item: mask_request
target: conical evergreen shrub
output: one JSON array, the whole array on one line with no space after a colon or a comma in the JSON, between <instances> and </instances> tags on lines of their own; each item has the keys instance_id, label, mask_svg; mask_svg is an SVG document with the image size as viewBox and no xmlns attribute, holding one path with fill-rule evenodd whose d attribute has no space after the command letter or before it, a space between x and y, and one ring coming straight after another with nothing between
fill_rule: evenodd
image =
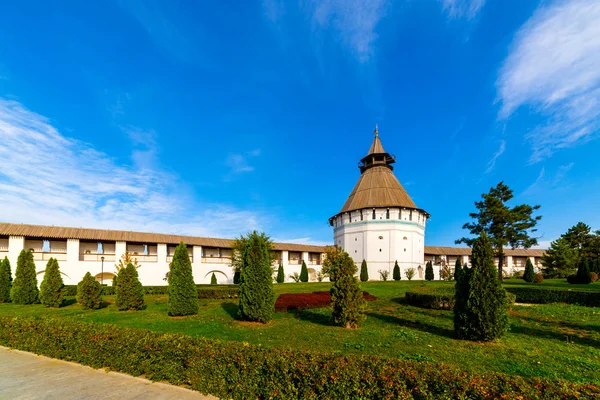
<instances>
[{"instance_id":1,"label":"conical evergreen shrub","mask_svg":"<svg viewBox=\"0 0 600 400\"><path fill-rule=\"evenodd\" d=\"M357 269L353 259L345 252L339 248L335 247L327 250L327 254L324 267L329 271L330 277L333 282L330 292L332 311L332 318L333 324L347 328L356 328L361 321L365 319L365 310L366 304L362 292L359 287L358 280L355 276Z\"/></svg>"},{"instance_id":2,"label":"conical evergreen shrub","mask_svg":"<svg viewBox=\"0 0 600 400\"><path fill-rule=\"evenodd\" d=\"M428 281L433 281L434 279L434 273L432 263L431 261L430 261L426 263L425 274L425 279Z\"/></svg>"},{"instance_id":3,"label":"conical evergreen shrub","mask_svg":"<svg viewBox=\"0 0 600 400\"><path fill-rule=\"evenodd\" d=\"M395 263L393 271L393 279L396 281L401 280L401 274L399 266L397 261L395 261Z\"/></svg>"},{"instance_id":4,"label":"conical evergreen shrub","mask_svg":"<svg viewBox=\"0 0 600 400\"><path fill-rule=\"evenodd\" d=\"M236 269L234 273L233 279L233 283L235 284L239 284L240 282L240 278L241 274L239 270Z\"/></svg>"},{"instance_id":5,"label":"conical evergreen shrub","mask_svg":"<svg viewBox=\"0 0 600 400\"><path fill-rule=\"evenodd\" d=\"M211 276L211 285L216 285L218 284L216 276L215 277L214 271Z\"/></svg>"},{"instance_id":6,"label":"conical evergreen shrub","mask_svg":"<svg viewBox=\"0 0 600 400\"><path fill-rule=\"evenodd\" d=\"M461 258L462 257L458 256L455 263L454 276L454 280L457 281L460 279L460 276L463 271L462 265L461 262Z\"/></svg>"},{"instance_id":7,"label":"conical evergreen shrub","mask_svg":"<svg viewBox=\"0 0 600 400\"><path fill-rule=\"evenodd\" d=\"M589 264L587 260L586 259L582 259L579 264L578 271L577 269L576 279L577 283L582 284L587 284L591 283L591 280Z\"/></svg>"},{"instance_id":8,"label":"conical evergreen shrub","mask_svg":"<svg viewBox=\"0 0 600 400\"><path fill-rule=\"evenodd\" d=\"M102 296L101 298L102 288L100 282L96 281L92 275L88 271L82 280L82 281L78 283L77 288L77 293L76 298L78 303L85 309L98 309L102 307Z\"/></svg>"},{"instance_id":9,"label":"conical evergreen shrub","mask_svg":"<svg viewBox=\"0 0 600 400\"><path fill-rule=\"evenodd\" d=\"M303 282L308 282L309 280L309 276L307 267L305 262L303 259L302 263L300 275L300 281Z\"/></svg>"},{"instance_id":10,"label":"conical evergreen shrub","mask_svg":"<svg viewBox=\"0 0 600 400\"><path fill-rule=\"evenodd\" d=\"M368 273L368 269L366 261L364 258L361 264L360 275L360 281L363 282L367 282L369 279Z\"/></svg>"},{"instance_id":11,"label":"conical evergreen shrub","mask_svg":"<svg viewBox=\"0 0 600 400\"><path fill-rule=\"evenodd\" d=\"M112 285L115 289L116 291L117 283L118 283L117 280L117 275L114 275L112 279Z\"/></svg>"},{"instance_id":12,"label":"conical evergreen shrub","mask_svg":"<svg viewBox=\"0 0 600 400\"><path fill-rule=\"evenodd\" d=\"M272 319L274 314L275 296L273 288L272 272L270 252L272 246L269 237L262 233L258 233L255 231L237 240L240 244L242 266L239 290L239 315L243 320L267 323Z\"/></svg>"},{"instance_id":13,"label":"conical evergreen shrub","mask_svg":"<svg viewBox=\"0 0 600 400\"><path fill-rule=\"evenodd\" d=\"M457 337L463 339L487 341L501 337L508 328L508 318L507 314L508 304L506 293L500 282L494 262L493 249L490 240L486 234L482 233L473 246L472 257L472 268L457 281L456 285L454 326Z\"/></svg>"},{"instance_id":14,"label":"conical evergreen shrub","mask_svg":"<svg viewBox=\"0 0 600 400\"><path fill-rule=\"evenodd\" d=\"M11 295L11 301L16 304L35 304L39 302L39 291L37 286L36 269L31 251L27 250L22 250L18 258L14 281L12 282Z\"/></svg>"},{"instance_id":15,"label":"conical evergreen shrub","mask_svg":"<svg viewBox=\"0 0 600 400\"><path fill-rule=\"evenodd\" d=\"M117 285L115 289L115 304L119 311L130 310L142 310L146 308L146 305L144 299L144 291L142 285L139 280L138 273L133 263L128 263L126 267L119 270L118 274Z\"/></svg>"},{"instance_id":16,"label":"conical evergreen shrub","mask_svg":"<svg viewBox=\"0 0 600 400\"><path fill-rule=\"evenodd\" d=\"M277 277L276 279L277 283L283 283L285 282L285 278L284 269L282 264L279 264L278 270Z\"/></svg>"},{"instance_id":17,"label":"conical evergreen shrub","mask_svg":"<svg viewBox=\"0 0 600 400\"><path fill-rule=\"evenodd\" d=\"M40 286L40 291L39 295L41 303L48 307L61 307L64 303L64 295L65 291L64 284L59 268L59 262L54 258L50 258L47 264L43 280Z\"/></svg>"},{"instance_id":18,"label":"conical evergreen shrub","mask_svg":"<svg viewBox=\"0 0 600 400\"><path fill-rule=\"evenodd\" d=\"M10 265L10 262L6 256L4 260L0 261L0 303L7 303L11 301L10 295L12 284L12 277Z\"/></svg>"},{"instance_id":19,"label":"conical evergreen shrub","mask_svg":"<svg viewBox=\"0 0 600 400\"><path fill-rule=\"evenodd\" d=\"M187 247L184 243L180 243L176 249L170 267L170 272L168 280L168 315L173 316L182 316L196 314L198 313L198 295L197 288L193 280L192 267Z\"/></svg>"},{"instance_id":20,"label":"conical evergreen shrub","mask_svg":"<svg viewBox=\"0 0 600 400\"><path fill-rule=\"evenodd\" d=\"M530 283L534 281L535 277L535 274L533 265L529 258L528 258L526 262L526 265L523 276L523 280Z\"/></svg>"}]
</instances>

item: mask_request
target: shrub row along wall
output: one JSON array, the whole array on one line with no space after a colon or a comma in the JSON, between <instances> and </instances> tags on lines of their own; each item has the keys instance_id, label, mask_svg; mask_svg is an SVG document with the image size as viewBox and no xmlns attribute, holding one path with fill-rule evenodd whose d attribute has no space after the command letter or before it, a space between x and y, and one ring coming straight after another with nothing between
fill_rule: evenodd
<instances>
[{"instance_id":1,"label":"shrub row along wall","mask_svg":"<svg viewBox=\"0 0 600 400\"><path fill-rule=\"evenodd\" d=\"M238 285L220 285L216 286L212 285L196 285L198 289L198 299L217 299L238 298ZM168 286L143 286L145 296L146 295L168 295ZM77 292L77 285L65 285L66 291L66 296L75 296ZM115 287L111 286L103 286L102 291L102 295L115 295Z\"/></svg>"},{"instance_id":2,"label":"shrub row along wall","mask_svg":"<svg viewBox=\"0 0 600 400\"><path fill-rule=\"evenodd\" d=\"M518 287L505 287L506 291L516 295L516 301L520 303L545 304L550 303L559 303L576 304L585 306L596 307L600 306L600 292L592 292L576 291L569 289L552 289L540 288Z\"/></svg>"},{"instance_id":3,"label":"shrub row along wall","mask_svg":"<svg viewBox=\"0 0 600 400\"><path fill-rule=\"evenodd\" d=\"M487 399L502 398L550 399L561 398L600 398L600 388L592 384L580 384L537 378L529 379L497 373L471 374L443 364L360 356L355 357L267 348L235 342L224 342L181 335L118 327L105 324L80 322L62 318L13 318L0 316L0 344L6 346L84 364L97 368L103 367L137 376L144 374L148 379L188 386L203 393L225 398L243 399L250 398L416 398L420 399L449 398Z\"/></svg>"},{"instance_id":4,"label":"shrub row along wall","mask_svg":"<svg viewBox=\"0 0 600 400\"><path fill-rule=\"evenodd\" d=\"M420 287L406 292L405 297L406 303L414 306L431 309L449 310L453 310L455 302L455 289L452 287ZM513 304L517 297L511 293L507 293L507 296L509 304Z\"/></svg>"}]
</instances>

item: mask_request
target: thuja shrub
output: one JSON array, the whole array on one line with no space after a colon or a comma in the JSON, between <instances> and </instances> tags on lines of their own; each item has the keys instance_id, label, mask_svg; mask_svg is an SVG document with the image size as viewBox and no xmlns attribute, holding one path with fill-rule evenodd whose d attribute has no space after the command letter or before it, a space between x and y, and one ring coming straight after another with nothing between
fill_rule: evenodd
<instances>
[{"instance_id":1,"label":"thuja shrub","mask_svg":"<svg viewBox=\"0 0 600 400\"><path fill-rule=\"evenodd\" d=\"M535 276L534 268L532 263L529 258L528 258L526 262L526 265L524 273L522 277L524 281L529 282L529 283L534 282Z\"/></svg>"},{"instance_id":2,"label":"thuja shrub","mask_svg":"<svg viewBox=\"0 0 600 400\"><path fill-rule=\"evenodd\" d=\"M434 273L432 263L431 261L430 261L426 263L425 274L425 279L428 281L433 281L434 279Z\"/></svg>"},{"instance_id":3,"label":"thuja shrub","mask_svg":"<svg viewBox=\"0 0 600 400\"><path fill-rule=\"evenodd\" d=\"M278 283L284 283L285 281L285 276L284 269L282 264L279 264L276 281Z\"/></svg>"},{"instance_id":4,"label":"thuja shrub","mask_svg":"<svg viewBox=\"0 0 600 400\"><path fill-rule=\"evenodd\" d=\"M302 262L300 276L300 281L303 282L308 282L309 280L309 275L307 267L305 261L303 260Z\"/></svg>"},{"instance_id":5,"label":"thuja shrub","mask_svg":"<svg viewBox=\"0 0 600 400\"><path fill-rule=\"evenodd\" d=\"M217 279L214 273L214 271L211 276L211 283L209 284L213 285L217 285L218 284Z\"/></svg>"},{"instance_id":6,"label":"thuja shrub","mask_svg":"<svg viewBox=\"0 0 600 400\"><path fill-rule=\"evenodd\" d=\"M459 281L461 277L461 273L463 272L463 269L460 256L458 256L455 263L454 274L454 279L455 281Z\"/></svg>"},{"instance_id":7,"label":"thuja shrub","mask_svg":"<svg viewBox=\"0 0 600 400\"><path fill-rule=\"evenodd\" d=\"M328 247L326 250L326 257L324 262L324 266L329 273L333 283L330 290L332 313L332 320L335 325L341 326L347 328L356 328L361 321L365 319L365 314L366 303L355 276L357 268L352 258L345 252L338 247Z\"/></svg>"},{"instance_id":8,"label":"thuja shrub","mask_svg":"<svg viewBox=\"0 0 600 400\"><path fill-rule=\"evenodd\" d=\"M10 296L11 289L12 285L12 276L11 271L10 262L6 256L4 260L0 261L0 303L7 303L11 301Z\"/></svg>"},{"instance_id":9,"label":"thuja shrub","mask_svg":"<svg viewBox=\"0 0 600 400\"><path fill-rule=\"evenodd\" d=\"M366 264L366 260L363 259L360 270L360 281L362 282L366 282L369 280L367 262Z\"/></svg>"},{"instance_id":10,"label":"thuja shrub","mask_svg":"<svg viewBox=\"0 0 600 400\"><path fill-rule=\"evenodd\" d=\"M0 315L0 345L76 362L96 368L106 368L136 376L142 375L151 380L187 386L194 390L221 398L241 399L254 398L292 398L315 399L331 398L350 399L366 398L391 399L401 398L430 399L555 399L559 398L586 399L600 398L600 388L594 384L584 384L544 378L529 378L492 372L482 373L467 372L458 367L437 363L356 355L345 355L270 348L236 342L225 342L196 337L57 318L15 318Z\"/></svg>"},{"instance_id":11,"label":"thuja shrub","mask_svg":"<svg viewBox=\"0 0 600 400\"><path fill-rule=\"evenodd\" d=\"M40 295L39 295L41 303L48 307L61 307L64 303L64 283L59 268L58 261L54 258L50 258L47 264L43 280L40 286Z\"/></svg>"},{"instance_id":12,"label":"thuja shrub","mask_svg":"<svg viewBox=\"0 0 600 400\"><path fill-rule=\"evenodd\" d=\"M393 278L396 282L397 281L401 280L401 274L399 266L397 261L395 261L395 263L393 271Z\"/></svg>"},{"instance_id":13,"label":"thuja shrub","mask_svg":"<svg viewBox=\"0 0 600 400\"><path fill-rule=\"evenodd\" d=\"M32 254L30 250L22 250L18 258L14 281L12 282L11 293L11 301L16 304L35 304L39 302L39 291L37 286L36 269Z\"/></svg>"},{"instance_id":14,"label":"thuja shrub","mask_svg":"<svg viewBox=\"0 0 600 400\"><path fill-rule=\"evenodd\" d=\"M197 288L193 279L191 263L186 245L182 242L176 248L170 267L170 273L168 279L168 315L173 316L182 316L198 314L198 295Z\"/></svg>"},{"instance_id":15,"label":"thuja shrub","mask_svg":"<svg viewBox=\"0 0 600 400\"><path fill-rule=\"evenodd\" d=\"M98 309L102 307L102 296L101 298L102 288L100 282L96 281L92 275L88 272L87 272L81 282L77 286L77 302L85 309Z\"/></svg>"},{"instance_id":16,"label":"thuja shrub","mask_svg":"<svg viewBox=\"0 0 600 400\"><path fill-rule=\"evenodd\" d=\"M128 263L126 267L120 269L118 273L117 285L115 291L116 297L114 302L119 311L130 310L142 310L146 308L146 305L144 299L144 290L139 280L137 270L132 263Z\"/></svg>"},{"instance_id":17,"label":"thuja shrub","mask_svg":"<svg viewBox=\"0 0 600 400\"><path fill-rule=\"evenodd\" d=\"M273 319L275 298L273 287L271 260L272 243L267 235L255 231L237 240L235 247L240 249L241 273L239 289L239 315L244 320L266 323Z\"/></svg>"}]
</instances>

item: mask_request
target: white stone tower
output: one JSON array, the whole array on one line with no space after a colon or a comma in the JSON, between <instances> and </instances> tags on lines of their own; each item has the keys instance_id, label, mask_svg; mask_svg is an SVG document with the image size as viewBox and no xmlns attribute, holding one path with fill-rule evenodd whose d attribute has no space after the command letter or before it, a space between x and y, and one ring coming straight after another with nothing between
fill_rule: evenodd
<instances>
[{"instance_id":1,"label":"white stone tower","mask_svg":"<svg viewBox=\"0 0 600 400\"><path fill-rule=\"evenodd\" d=\"M403 279L405 270L411 267L417 272L414 279L424 279L424 243L425 227L429 214L416 206L393 172L394 157L383 149L377 127L374 132L375 137L367 155L360 160L359 167L361 175L340 212L328 220L334 228L334 243L345 250L359 266L363 259L367 261L370 280L380 280L379 270L389 270L391 280L395 261L398 261Z\"/></svg>"}]
</instances>

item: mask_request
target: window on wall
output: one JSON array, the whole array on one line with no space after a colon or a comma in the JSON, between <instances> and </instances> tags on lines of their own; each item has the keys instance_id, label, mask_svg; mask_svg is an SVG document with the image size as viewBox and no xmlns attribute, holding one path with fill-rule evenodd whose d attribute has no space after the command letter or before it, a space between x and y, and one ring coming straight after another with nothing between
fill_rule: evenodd
<instances>
[{"instance_id":1,"label":"window on wall","mask_svg":"<svg viewBox=\"0 0 600 400\"><path fill-rule=\"evenodd\" d=\"M49 252L51 251L50 246L50 241L48 240L43 240L42 245L42 252Z\"/></svg>"},{"instance_id":2,"label":"window on wall","mask_svg":"<svg viewBox=\"0 0 600 400\"><path fill-rule=\"evenodd\" d=\"M360 220L363 221L363 210L360 210Z\"/></svg>"},{"instance_id":3,"label":"window on wall","mask_svg":"<svg viewBox=\"0 0 600 400\"><path fill-rule=\"evenodd\" d=\"M376 218L376 212L374 208L372 214L372 219L375 220Z\"/></svg>"},{"instance_id":4,"label":"window on wall","mask_svg":"<svg viewBox=\"0 0 600 400\"><path fill-rule=\"evenodd\" d=\"M97 254L104 254L103 244L100 242L98 242L97 250Z\"/></svg>"},{"instance_id":5,"label":"window on wall","mask_svg":"<svg viewBox=\"0 0 600 400\"><path fill-rule=\"evenodd\" d=\"M410 210L409 215L409 220L412 221L413 220L412 217L412 210Z\"/></svg>"},{"instance_id":6,"label":"window on wall","mask_svg":"<svg viewBox=\"0 0 600 400\"><path fill-rule=\"evenodd\" d=\"M390 212L388 208L386 211L386 219L389 219L390 217Z\"/></svg>"}]
</instances>

